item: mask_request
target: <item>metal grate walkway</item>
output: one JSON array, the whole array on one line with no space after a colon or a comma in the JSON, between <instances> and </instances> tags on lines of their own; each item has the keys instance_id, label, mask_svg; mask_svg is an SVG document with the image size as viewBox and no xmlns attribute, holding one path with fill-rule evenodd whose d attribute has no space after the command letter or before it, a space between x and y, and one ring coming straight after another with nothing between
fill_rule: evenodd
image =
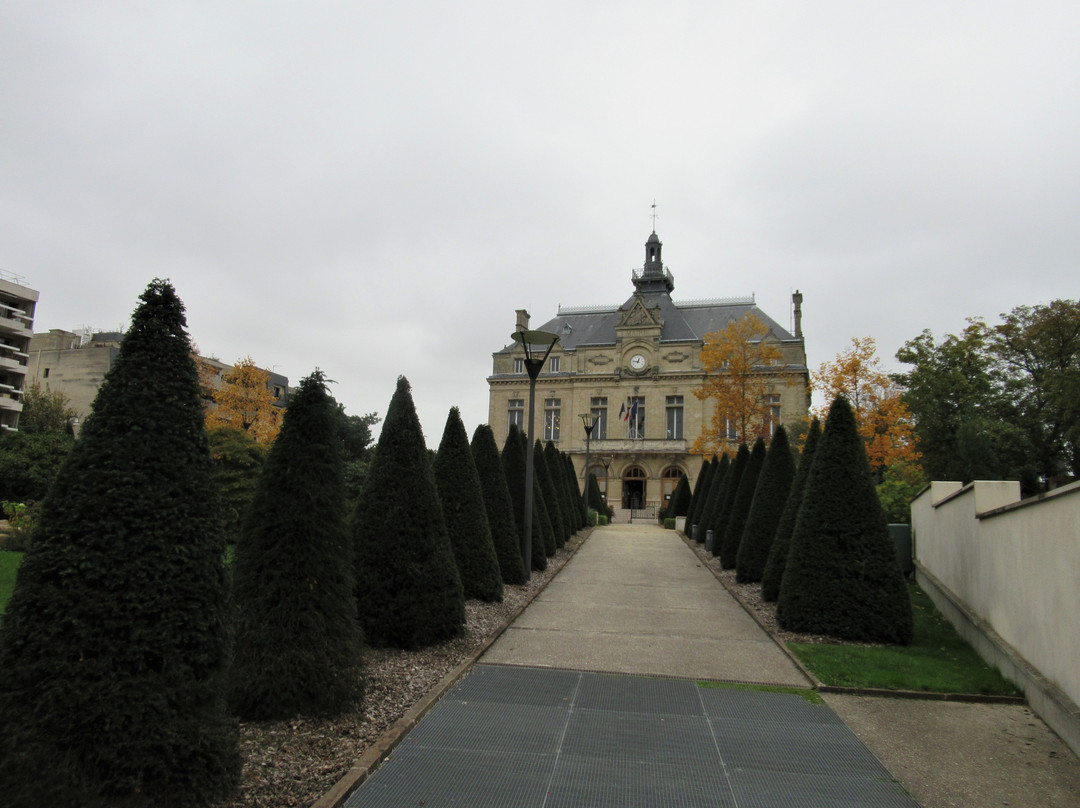
<instances>
[{"instance_id":1,"label":"metal grate walkway","mask_svg":"<svg viewBox=\"0 0 1080 808\"><path fill-rule=\"evenodd\" d=\"M701 685L692 681L545 669L479 665L450 691L406 737L390 757L345 803L347 808L381 808L465 806L472 808L633 808L681 807L798 808L919 808L829 707L810 704L799 696Z\"/></svg>"}]
</instances>

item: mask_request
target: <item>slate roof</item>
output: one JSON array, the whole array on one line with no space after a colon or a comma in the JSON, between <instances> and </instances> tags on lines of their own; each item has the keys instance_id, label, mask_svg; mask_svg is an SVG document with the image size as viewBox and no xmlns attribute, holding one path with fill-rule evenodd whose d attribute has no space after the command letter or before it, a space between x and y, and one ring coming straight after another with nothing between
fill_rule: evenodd
<instances>
[{"instance_id":1,"label":"slate roof","mask_svg":"<svg viewBox=\"0 0 1080 808\"><path fill-rule=\"evenodd\" d=\"M757 307L753 297L679 302L671 298L675 280L662 262L661 250L662 244L654 231L646 243L646 258L642 270L635 270L632 279L636 292L620 306L602 307L560 307L557 315L543 324L532 328L557 334L562 350L573 350L582 346L602 346L615 345L619 312L629 310L639 296L650 311L658 307L662 324L661 345L675 343L702 343L707 333L721 330L751 311L780 341L798 341L796 337ZM508 353L514 349L515 344L511 343L495 353Z\"/></svg>"},{"instance_id":2,"label":"slate roof","mask_svg":"<svg viewBox=\"0 0 1080 808\"><path fill-rule=\"evenodd\" d=\"M722 330L733 320L738 320L750 311L767 326L780 341L792 341L796 339L790 332L757 307L752 298L675 302L665 291L641 294L645 306L650 309L659 306L659 315L662 321L661 344L685 342L702 343L706 333ZM633 295L620 307L602 308L560 307L558 315L541 325L531 327L559 335L559 347L565 350L573 350L582 346L615 345L618 312L628 310L637 296ZM512 342L499 352L510 352L514 346Z\"/></svg>"}]
</instances>

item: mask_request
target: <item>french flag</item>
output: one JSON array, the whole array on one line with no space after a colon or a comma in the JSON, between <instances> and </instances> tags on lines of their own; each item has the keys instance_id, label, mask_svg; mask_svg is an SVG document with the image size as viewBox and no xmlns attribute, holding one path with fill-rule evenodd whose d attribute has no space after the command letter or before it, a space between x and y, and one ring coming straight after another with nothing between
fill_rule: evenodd
<instances>
[{"instance_id":1,"label":"french flag","mask_svg":"<svg viewBox=\"0 0 1080 808\"><path fill-rule=\"evenodd\" d=\"M626 408L625 401L620 408L619 419L621 421L627 420Z\"/></svg>"}]
</instances>

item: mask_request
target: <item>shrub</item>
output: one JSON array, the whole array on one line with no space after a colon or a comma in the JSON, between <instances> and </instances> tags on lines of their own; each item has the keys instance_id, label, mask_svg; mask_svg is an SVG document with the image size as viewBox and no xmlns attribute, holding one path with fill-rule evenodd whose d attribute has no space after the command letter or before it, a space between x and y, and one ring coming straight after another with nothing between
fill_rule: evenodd
<instances>
[{"instance_id":1,"label":"shrub","mask_svg":"<svg viewBox=\"0 0 1080 808\"><path fill-rule=\"evenodd\" d=\"M352 516L358 611L366 640L372 645L416 649L461 635L465 622L463 593L424 440L407 379L400 377L386 416L367 481Z\"/></svg>"},{"instance_id":2,"label":"shrub","mask_svg":"<svg viewBox=\"0 0 1080 808\"><path fill-rule=\"evenodd\" d=\"M2 545L2 549L19 552L25 552L29 550L32 542L32 537L40 508L40 503L34 502L24 503L6 502L0 503L4 516L8 521L9 533Z\"/></svg>"},{"instance_id":3,"label":"shrub","mask_svg":"<svg viewBox=\"0 0 1080 808\"><path fill-rule=\"evenodd\" d=\"M759 437L756 441L738 485L728 516L723 525L723 535L720 554L722 568L731 569L735 567L742 535L754 496L757 482L767 451L763 438Z\"/></svg>"},{"instance_id":4,"label":"shrub","mask_svg":"<svg viewBox=\"0 0 1080 808\"><path fill-rule=\"evenodd\" d=\"M230 701L238 715L249 720L281 719L298 715L335 715L358 704L363 696L362 639L355 600L351 542L346 523L343 460L335 422L336 405L328 393L323 373L316 371L302 381L285 414L279 434L271 448L237 546L233 566L233 592L237 610L236 651L231 676Z\"/></svg>"},{"instance_id":5,"label":"shrub","mask_svg":"<svg viewBox=\"0 0 1080 808\"><path fill-rule=\"evenodd\" d=\"M524 536L524 519L527 443L517 426L512 424L509 429L501 457L508 487L514 507L514 517L519 536ZM547 556L535 493L537 487L534 479L534 497L530 549L530 568L536 570L545 570L547 565Z\"/></svg>"},{"instance_id":6,"label":"shrub","mask_svg":"<svg viewBox=\"0 0 1080 808\"><path fill-rule=\"evenodd\" d=\"M435 480L465 598L482 600L490 602L501 601L503 596L503 583L484 504L479 478L465 428L457 407L451 407L433 468Z\"/></svg>"},{"instance_id":7,"label":"shrub","mask_svg":"<svg viewBox=\"0 0 1080 808\"><path fill-rule=\"evenodd\" d=\"M203 410L182 304L169 282L155 279L145 290L114 364L100 388L91 412L42 506L34 542L24 559L0 631L0 802L10 806L198 806L222 800L234 786L240 767L235 721L228 716L225 698L231 616Z\"/></svg>"},{"instance_id":8,"label":"shrub","mask_svg":"<svg viewBox=\"0 0 1080 808\"><path fill-rule=\"evenodd\" d=\"M548 466L544 448L538 438L534 443L534 456L535 478L542 493L548 517L551 523L552 533L552 545L546 548L548 556L553 556L557 550L563 546L570 533L563 519L561 503L555 485L552 473Z\"/></svg>"},{"instance_id":9,"label":"shrub","mask_svg":"<svg viewBox=\"0 0 1080 808\"><path fill-rule=\"evenodd\" d=\"M774 602L778 598L789 552L791 537L816 448L820 437L820 421L815 417L811 423L804 444L801 458L780 518L762 578L762 595L765 601Z\"/></svg>"},{"instance_id":10,"label":"shrub","mask_svg":"<svg viewBox=\"0 0 1080 808\"><path fill-rule=\"evenodd\" d=\"M477 427L472 438L471 447L481 487L491 535L504 584L519 585L527 581L521 554L520 537L515 525L512 501L492 429L489 425L483 424Z\"/></svg>"},{"instance_id":11,"label":"shrub","mask_svg":"<svg viewBox=\"0 0 1080 808\"><path fill-rule=\"evenodd\" d=\"M674 530L676 522L674 517L664 518L663 528L667 529Z\"/></svg>"},{"instance_id":12,"label":"shrub","mask_svg":"<svg viewBox=\"0 0 1080 808\"><path fill-rule=\"evenodd\" d=\"M781 424L775 431L761 471L743 533L736 559L737 581L742 582L755 582L761 580L778 524L785 505L795 471L793 459L785 429Z\"/></svg>"},{"instance_id":13,"label":"shrub","mask_svg":"<svg viewBox=\"0 0 1080 808\"><path fill-rule=\"evenodd\" d=\"M832 404L803 495L780 592L777 615L781 626L790 631L827 634L845 640L907 644L912 638L913 620L910 600L875 490L862 438L857 431L851 406L840 396Z\"/></svg>"}]
</instances>

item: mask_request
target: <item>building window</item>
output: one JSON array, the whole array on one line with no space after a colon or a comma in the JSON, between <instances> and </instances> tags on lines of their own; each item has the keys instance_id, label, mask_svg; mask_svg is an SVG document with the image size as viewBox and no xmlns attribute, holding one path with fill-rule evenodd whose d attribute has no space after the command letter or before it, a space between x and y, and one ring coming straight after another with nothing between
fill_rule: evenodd
<instances>
[{"instance_id":1,"label":"building window","mask_svg":"<svg viewBox=\"0 0 1080 808\"><path fill-rule=\"evenodd\" d=\"M561 399L553 398L551 399L545 399L545 414L544 441L558 441L560 437L561 409Z\"/></svg>"},{"instance_id":2,"label":"building window","mask_svg":"<svg viewBox=\"0 0 1080 808\"><path fill-rule=\"evenodd\" d=\"M683 439L683 396L666 396L666 436L668 440L679 440Z\"/></svg>"},{"instance_id":3,"label":"building window","mask_svg":"<svg viewBox=\"0 0 1080 808\"><path fill-rule=\"evenodd\" d=\"M50 368L44 368L43 373L43 378L49 378L50 372Z\"/></svg>"},{"instance_id":4,"label":"building window","mask_svg":"<svg viewBox=\"0 0 1080 808\"><path fill-rule=\"evenodd\" d=\"M513 373L520 374L525 372L524 359L522 358L513 358Z\"/></svg>"},{"instance_id":5,"label":"building window","mask_svg":"<svg viewBox=\"0 0 1080 808\"><path fill-rule=\"evenodd\" d=\"M524 430L524 399L510 399L508 402L508 432L511 425L516 425L520 430Z\"/></svg>"},{"instance_id":6,"label":"building window","mask_svg":"<svg viewBox=\"0 0 1080 808\"><path fill-rule=\"evenodd\" d=\"M549 357L549 372L554 373L560 372L561 366L561 357L555 356Z\"/></svg>"},{"instance_id":7,"label":"building window","mask_svg":"<svg viewBox=\"0 0 1080 808\"><path fill-rule=\"evenodd\" d=\"M633 439L644 439L645 412L645 401L644 397L632 396L628 398L626 414L627 428L627 437Z\"/></svg>"},{"instance_id":8,"label":"building window","mask_svg":"<svg viewBox=\"0 0 1080 808\"><path fill-rule=\"evenodd\" d=\"M670 501L675 489L678 484L680 479L684 476L682 470L677 467L670 467L663 472L662 479L662 488L664 504L667 505Z\"/></svg>"},{"instance_id":9,"label":"building window","mask_svg":"<svg viewBox=\"0 0 1080 808\"><path fill-rule=\"evenodd\" d=\"M724 431L721 437L731 442L736 442L738 435L736 422L730 418L725 418L725 422Z\"/></svg>"},{"instance_id":10,"label":"building window","mask_svg":"<svg viewBox=\"0 0 1080 808\"><path fill-rule=\"evenodd\" d=\"M776 394L771 394L763 397L765 435L772 436L775 432L776 428L780 425L780 395Z\"/></svg>"},{"instance_id":11,"label":"building window","mask_svg":"<svg viewBox=\"0 0 1080 808\"><path fill-rule=\"evenodd\" d=\"M607 397L593 397L591 400L591 412L594 417L594 426L592 438L596 440L607 440Z\"/></svg>"}]
</instances>

